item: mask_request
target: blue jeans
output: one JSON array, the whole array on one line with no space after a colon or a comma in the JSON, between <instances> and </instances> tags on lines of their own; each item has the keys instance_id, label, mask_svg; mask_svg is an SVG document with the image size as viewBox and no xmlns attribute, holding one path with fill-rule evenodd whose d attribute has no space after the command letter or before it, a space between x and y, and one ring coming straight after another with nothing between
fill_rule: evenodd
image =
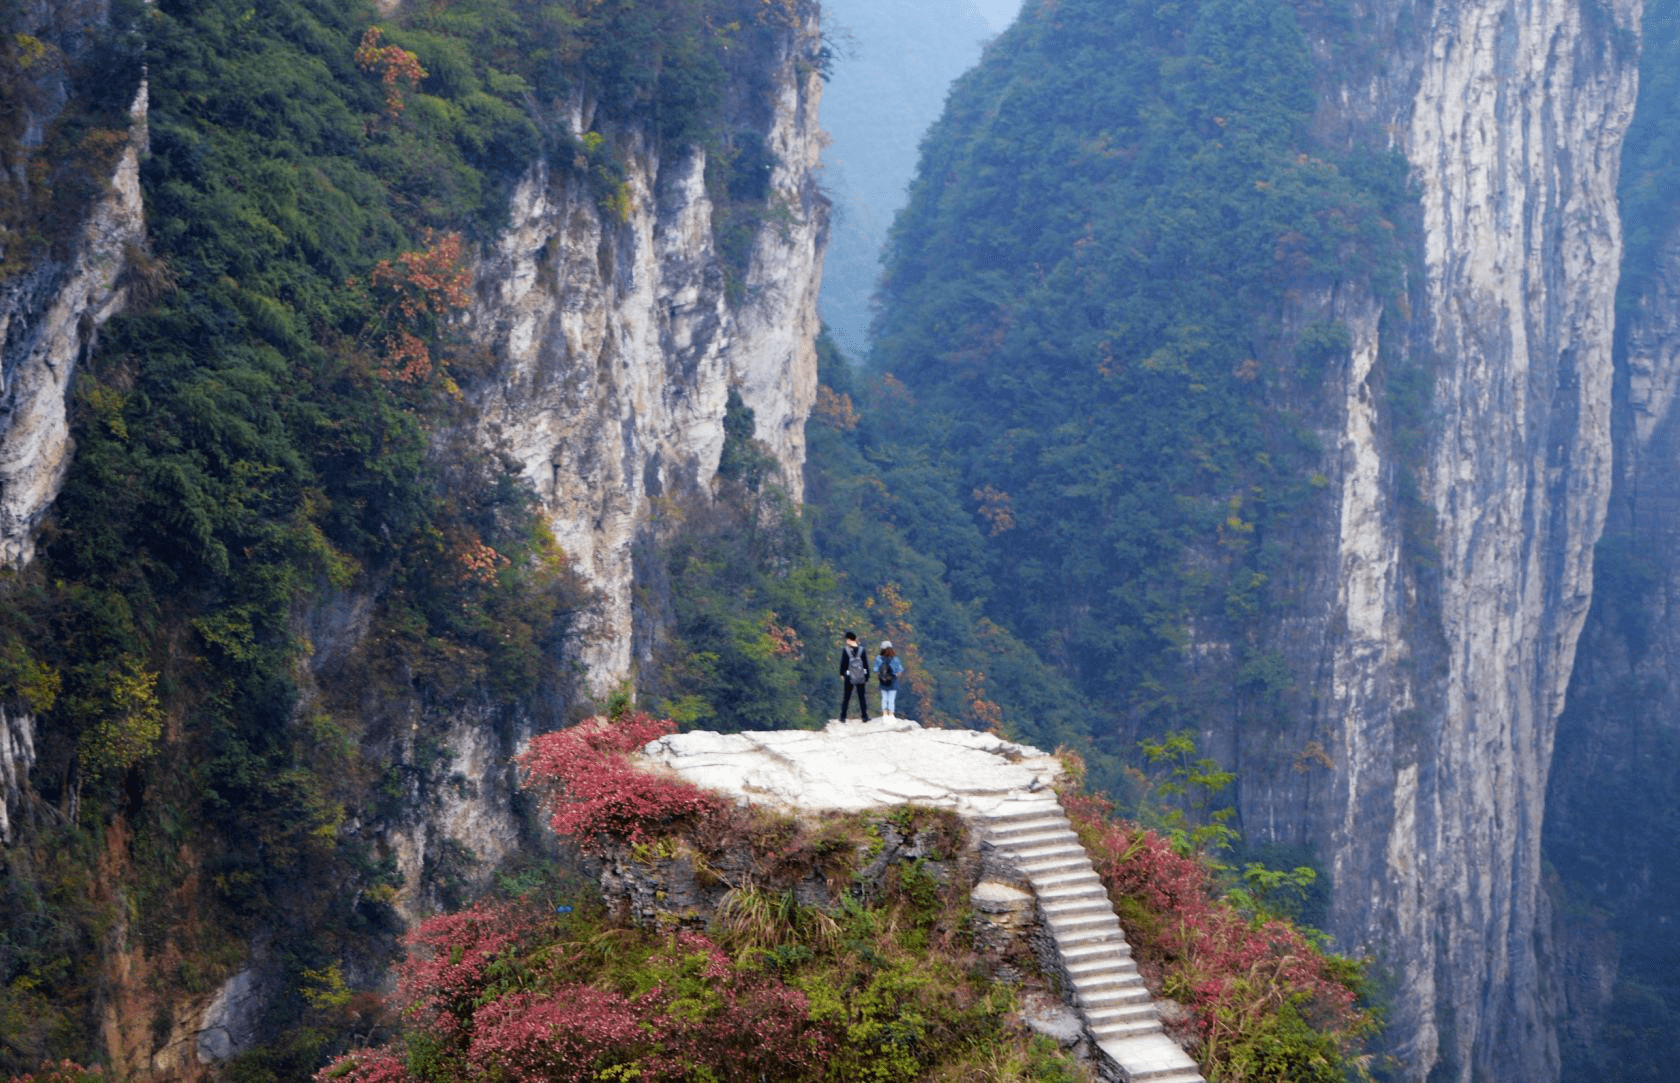
<instances>
[{"instance_id":1,"label":"blue jeans","mask_svg":"<svg viewBox=\"0 0 1680 1083\"><path fill-rule=\"evenodd\" d=\"M881 707L882 713L891 714L895 712L895 705L897 689L883 687L880 692L881 698Z\"/></svg>"}]
</instances>

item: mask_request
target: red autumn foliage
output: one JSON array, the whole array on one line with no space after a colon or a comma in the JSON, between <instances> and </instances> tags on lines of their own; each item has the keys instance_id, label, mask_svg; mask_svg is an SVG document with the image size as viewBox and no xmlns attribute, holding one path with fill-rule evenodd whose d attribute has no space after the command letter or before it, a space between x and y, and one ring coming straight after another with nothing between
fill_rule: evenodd
<instances>
[{"instance_id":1,"label":"red autumn foliage","mask_svg":"<svg viewBox=\"0 0 1680 1083\"><path fill-rule=\"evenodd\" d=\"M455 559L462 568L461 583L487 585L495 582L499 570L509 564L508 559L492 547L475 538L461 544L456 548Z\"/></svg>"},{"instance_id":2,"label":"red autumn foliage","mask_svg":"<svg viewBox=\"0 0 1680 1083\"><path fill-rule=\"evenodd\" d=\"M321 1083L409 1083L413 1078L407 1069L406 1062L402 1055L391 1047L381 1047L373 1049L354 1051L337 1058L316 1074L315 1079Z\"/></svg>"},{"instance_id":3,"label":"red autumn foliage","mask_svg":"<svg viewBox=\"0 0 1680 1083\"><path fill-rule=\"evenodd\" d=\"M398 996L408 1028L404 1037L392 1045L343 1056L316 1075L317 1083L410 1083L407 1056L420 1051L430 1079L499 1080L508 1083L586 1083L610 1065L634 1065L644 1079L684 1079L703 1067L709 1079L746 1081L807 1079L819 1074L831 1041L821 1029L809 1022L805 995L765 974L737 967L706 936L685 931L669 936L634 968L652 986L631 994L614 987L604 974L588 985L570 976L578 957L517 907L504 906L433 918L408 938L412 956L402 967Z\"/></svg>"},{"instance_id":4,"label":"red autumn foliage","mask_svg":"<svg viewBox=\"0 0 1680 1083\"><path fill-rule=\"evenodd\" d=\"M724 808L723 800L686 782L654 775L630 765L626 755L675 730L674 723L638 712L615 722L599 718L534 738L518 761L529 786L544 792L553 831L575 838L584 850L598 853L607 838L635 843L679 825L716 814Z\"/></svg>"},{"instance_id":5,"label":"red autumn foliage","mask_svg":"<svg viewBox=\"0 0 1680 1083\"><path fill-rule=\"evenodd\" d=\"M398 967L399 994L406 1012L426 1022L439 1033L453 1037L468 1028L492 962L515 946L530 930L530 922L515 906L474 906L466 910L434 917L408 935L409 958Z\"/></svg>"},{"instance_id":6,"label":"red autumn foliage","mask_svg":"<svg viewBox=\"0 0 1680 1083\"><path fill-rule=\"evenodd\" d=\"M66 1059L58 1062L46 1062L34 1073L11 1077L10 1083L102 1083L103 1079L102 1069L96 1067L88 1068L70 1060Z\"/></svg>"},{"instance_id":7,"label":"red autumn foliage","mask_svg":"<svg viewBox=\"0 0 1680 1083\"><path fill-rule=\"evenodd\" d=\"M384 310L412 321L427 316L441 318L468 305L471 301L472 275L464 260L463 242L460 233L450 232L434 241L429 237L427 247L402 253L393 260L381 260L370 274L370 283L375 300Z\"/></svg>"},{"instance_id":8,"label":"red autumn foliage","mask_svg":"<svg viewBox=\"0 0 1680 1083\"><path fill-rule=\"evenodd\" d=\"M1216 1048L1259 1017L1290 1004L1317 1029L1343 1036L1350 1043L1367 1031L1368 1019L1356 1004L1356 995L1330 958L1291 923L1273 918L1250 918L1218 900L1210 870L1202 860L1179 853L1169 838L1149 829L1108 818L1113 806L1101 797L1077 796L1062 799L1112 898L1138 903L1146 919L1127 922L1126 933L1141 963L1164 973L1163 992L1182 1001L1192 1011L1196 1028L1207 1048ZM1137 914L1137 908L1121 907L1122 914Z\"/></svg>"},{"instance_id":9,"label":"red autumn foliage","mask_svg":"<svg viewBox=\"0 0 1680 1083\"><path fill-rule=\"evenodd\" d=\"M583 1083L596 1077L594 1066L616 1050L635 1048L645 1039L642 1020L646 1007L618 994L585 986L565 986L550 994L514 993L494 1000L478 1012L475 1031L468 1045L468 1061L488 1078L512 1080L516 1083L546 1083L558 1081Z\"/></svg>"}]
</instances>

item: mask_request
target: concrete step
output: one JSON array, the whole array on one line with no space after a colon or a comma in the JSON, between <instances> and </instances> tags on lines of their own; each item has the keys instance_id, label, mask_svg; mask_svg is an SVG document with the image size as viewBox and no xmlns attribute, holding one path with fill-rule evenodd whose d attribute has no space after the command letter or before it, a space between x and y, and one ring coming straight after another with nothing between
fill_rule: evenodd
<instances>
[{"instance_id":1,"label":"concrete step","mask_svg":"<svg viewBox=\"0 0 1680 1083\"><path fill-rule=\"evenodd\" d=\"M1096 967L1136 970L1136 963L1127 944L1086 940L1063 945L1059 951L1064 966L1070 969L1086 969Z\"/></svg>"},{"instance_id":2,"label":"concrete step","mask_svg":"<svg viewBox=\"0 0 1680 1083\"><path fill-rule=\"evenodd\" d=\"M1046 917L1051 921L1066 920L1088 915L1101 915L1118 926L1118 922L1113 910L1102 901L1083 898L1059 900L1041 907Z\"/></svg>"},{"instance_id":3,"label":"concrete step","mask_svg":"<svg viewBox=\"0 0 1680 1083\"><path fill-rule=\"evenodd\" d=\"M1046 818L1038 820L1027 820L1012 824L987 828L985 837L995 845L1018 845L1024 840L1043 836L1061 838L1077 838L1077 835L1065 819L1059 820Z\"/></svg>"},{"instance_id":4,"label":"concrete step","mask_svg":"<svg viewBox=\"0 0 1680 1083\"><path fill-rule=\"evenodd\" d=\"M1088 866L1090 862L1090 856L1076 838L1059 838L1051 836L1042 840L1033 840L1029 838L1017 846L1013 845L1000 846L1000 850L1005 850L1020 860L1030 860L1049 853L1076 853L1084 858Z\"/></svg>"},{"instance_id":5,"label":"concrete step","mask_svg":"<svg viewBox=\"0 0 1680 1083\"><path fill-rule=\"evenodd\" d=\"M1103 1045L1120 1040L1132 1039L1154 1035L1165 1037L1158 1018L1151 1017L1146 1019L1137 1019L1105 1024L1102 1028L1090 1027L1092 1035L1099 1045Z\"/></svg>"},{"instance_id":6,"label":"concrete step","mask_svg":"<svg viewBox=\"0 0 1680 1083\"><path fill-rule=\"evenodd\" d=\"M1004 813L999 816L989 816L980 823L986 831L1003 831L1027 823L1050 823L1067 824L1069 820L1059 804L1024 804L1009 813Z\"/></svg>"},{"instance_id":7,"label":"concrete step","mask_svg":"<svg viewBox=\"0 0 1680 1083\"><path fill-rule=\"evenodd\" d=\"M1111 911L1106 912L1101 909L1093 907L1061 908L1045 911L1045 917L1059 938L1067 933L1087 929L1100 929L1106 932L1119 932L1118 923Z\"/></svg>"},{"instance_id":8,"label":"concrete step","mask_svg":"<svg viewBox=\"0 0 1680 1083\"><path fill-rule=\"evenodd\" d=\"M1071 917L1060 920L1052 918L1048 923L1053 934L1059 940L1070 934L1096 932L1118 935L1118 927L1112 915L1092 915L1079 917Z\"/></svg>"},{"instance_id":9,"label":"concrete step","mask_svg":"<svg viewBox=\"0 0 1680 1083\"><path fill-rule=\"evenodd\" d=\"M1023 830L1029 830L1045 827L1051 827L1072 831L1072 825L1065 815L1058 815L1044 812L1036 814L1022 814L1006 819L989 819L981 825L986 834L993 837Z\"/></svg>"},{"instance_id":10,"label":"concrete step","mask_svg":"<svg viewBox=\"0 0 1680 1083\"><path fill-rule=\"evenodd\" d=\"M1122 999L1150 998L1147 987L1136 972L1124 972L1116 970L1070 972L1069 978L1082 995L1093 994L1102 989L1111 989L1122 995Z\"/></svg>"},{"instance_id":11,"label":"concrete step","mask_svg":"<svg viewBox=\"0 0 1680 1083\"><path fill-rule=\"evenodd\" d=\"M1070 960L1064 955L1063 964L1070 977L1076 979L1088 974L1110 974L1125 980L1142 982L1141 973L1129 956L1109 955L1093 955Z\"/></svg>"},{"instance_id":12,"label":"concrete step","mask_svg":"<svg viewBox=\"0 0 1680 1083\"><path fill-rule=\"evenodd\" d=\"M1065 915L1088 911L1095 911L1105 913L1111 917L1116 916L1106 896L1093 893L1081 893L1060 896L1047 900L1041 898L1038 903L1046 915Z\"/></svg>"},{"instance_id":13,"label":"concrete step","mask_svg":"<svg viewBox=\"0 0 1680 1083\"><path fill-rule=\"evenodd\" d=\"M1146 985L1139 981L1097 978L1098 979L1077 980L1072 983L1074 989L1082 1003L1092 1006L1115 1006L1142 1003L1153 1005Z\"/></svg>"},{"instance_id":14,"label":"concrete step","mask_svg":"<svg viewBox=\"0 0 1680 1083\"><path fill-rule=\"evenodd\" d=\"M1127 1079L1135 1083L1201 1083L1202 1079L1194 1061L1166 1035L1157 1030L1152 1034L1135 1034L1122 1037L1097 1039L1103 1055L1121 1067Z\"/></svg>"},{"instance_id":15,"label":"concrete step","mask_svg":"<svg viewBox=\"0 0 1680 1083\"><path fill-rule=\"evenodd\" d=\"M1070 873L1091 871L1090 862L1082 850L1070 848L1062 851L1049 851L1028 855L1012 854L1013 861L1035 884L1043 878L1051 876L1064 876Z\"/></svg>"},{"instance_id":16,"label":"concrete step","mask_svg":"<svg viewBox=\"0 0 1680 1083\"><path fill-rule=\"evenodd\" d=\"M1142 1009L1147 1015L1155 1016L1154 1002L1144 985L1128 985L1109 983L1090 985L1075 983L1074 987L1082 1006L1092 1011L1107 1010L1131 1010Z\"/></svg>"},{"instance_id":17,"label":"concrete step","mask_svg":"<svg viewBox=\"0 0 1680 1083\"><path fill-rule=\"evenodd\" d=\"M1085 1011L1088 1026L1093 1034L1104 1035L1114 1028L1126 1028L1140 1024L1159 1029L1159 1018L1152 1005L1132 1005L1121 1008L1092 1008Z\"/></svg>"},{"instance_id":18,"label":"concrete step","mask_svg":"<svg viewBox=\"0 0 1680 1083\"><path fill-rule=\"evenodd\" d=\"M1107 893L1098 883L1078 880L1065 880L1049 888L1034 883L1034 891L1041 908L1045 909L1072 904L1081 904L1099 906L1112 912L1112 903Z\"/></svg>"},{"instance_id":19,"label":"concrete step","mask_svg":"<svg viewBox=\"0 0 1680 1083\"><path fill-rule=\"evenodd\" d=\"M1112 961L1118 965L1135 967L1129 945L1122 941L1098 940L1090 940L1082 942L1062 944L1060 953L1064 963L1095 961Z\"/></svg>"},{"instance_id":20,"label":"concrete step","mask_svg":"<svg viewBox=\"0 0 1680 1083\"><path fill-rule=\"evenodd\" d=\"M1068 957L1068 951L1080 951L1088 949L1101 949L1114 952L1125 951L1129 959L1129 947L1118 929L1098 929L1094 928L1058 938L1059 950L1064 960Z\"/></svg>"},{"instance_id":21,"label":"concrete step","mask_svg":"<svg viewBox=\"0 0 1680 1083\"><path fill-rule=\"evenodd\" d=\"M1056 898L1075 893L1087 893L1109 901L1107 890L1099 876L1087 867L1083 870L1073 870L1038 879L1034 884L1035 891L1039 898Z\"/></svg>"}]
</instances>

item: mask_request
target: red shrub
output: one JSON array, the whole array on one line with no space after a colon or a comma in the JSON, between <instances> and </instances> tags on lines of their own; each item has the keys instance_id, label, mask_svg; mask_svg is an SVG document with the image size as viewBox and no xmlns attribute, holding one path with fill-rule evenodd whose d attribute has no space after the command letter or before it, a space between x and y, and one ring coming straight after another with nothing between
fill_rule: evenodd
<instances>
[{"instance_id":1,"label":"red shrub","mask_svg":"<svg viewBox=\"0 0 1680 1083\"><path fill-rule=\"evenodd\" d=\"M618 1053L620 1061L645 1042L641 1006L617 994L585 986L567 986L548 994L518 992L496 999L478 1011L468 1051L469 1063L487 1078L511 1080L515 1083L579 1083L596 1078L596 1067L608 1054Z\"/></svg>"},{"instance_id":2,"label":"red shrub","mask_svg":"<svg viewBox=\"0 0 1680 1083\"><path fill-rule=\"evenodd\" d=\"M489 907L477 905L467 910L430 918L408 935L409 958L398 966L399 996L406 1012L435 1028L441 1037L456 1038L467 1032L474 1009L484 993L493 962L513 950L530 930L530 922L518 908L508 905Z\"/></svg>"},{"instance_id":3,"label":"red shrub","mask_svg":"<svg viewBox=\"0 0 1680 1083\"><path fill-rule=\"evenodd\" d=\"M316 1083L411 1083L412 1079L403 1058L389 1047L381 1047L376 1049L355 1051L335 1059L313 1077Z\"/></svg>"},{"instance_id":4,"label":"red shrub","mask_svg":"<svg viewBox=\"0 0 1680 1083\"><path fill-rule=\"evenodd\" d=\"M10 1083L102 1083L103 1078L102 1069L98 1067L88 1068L66 1059L55 1063L50 1061L43 1063L36 1073L11 1078Z\"/></svg>"},{"instance_id":5,"label":"red shrub","mask_svg":"<svg viewBox=\"0 0 1680 1083\"><path fill-rule=\"evenodd\" d=\"M1209 1050L1217 1049L1263 1017L1289 1005L1315 1026L1350 1044L1367 1030L1369 1021L1331 959L1290 922L1252 919L1218 899L1210 871L1204 861L1178 853L1169 839L1151 830L1107 818L1113 807L1101 799L1071 796L1063 802L1114 901L1130 900L1148 916L1127 923L1126 934L1139 958L1160 968L1164 975L1162 992L1182 1001L1193 1013L1197 1030Z\"/></svg>"},{"instance_id":6,"label":"red shrub","mask_svg":"<svg viewBox=\"0 0 1680 1083\"><path fill-rule=\"evenodd\" d=\"M705 1068L723 1080L802 1080L819 1076L830 1046L827 1036L808 1020L808 1003L804 994L768 976L736 968L719 948L701 934L681 931L647 962L649 970L661 980L648 996L650 1012L644 1024L657 1045L641 1063L652 1079L691 1078L696 1068Z\"/></svg>"},{"instance_id":7,"label":"red shrub","mask_svg":"<svg viewBox=\"0 0 1680 1083\"><path fill-rule=\"evenodd\" d=\"M724 806L719 798L688 783L639 770L627 762L625 755L676 729L672 722L637 713L616 723L598 719L536 737L518 761L530 786L546 792L551 827L557 834L574 836L582 848L599 853L604 836L635 842L686 821L716 813Z\"/></svg>"}]
</instances>

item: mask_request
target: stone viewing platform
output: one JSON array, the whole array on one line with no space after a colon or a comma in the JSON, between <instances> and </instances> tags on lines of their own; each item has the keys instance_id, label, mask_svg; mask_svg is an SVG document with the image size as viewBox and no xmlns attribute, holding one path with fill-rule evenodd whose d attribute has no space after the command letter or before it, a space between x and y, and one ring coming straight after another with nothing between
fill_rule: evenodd
<instances>
[{"instance_id":1,"label":"stone viewing platform","mask_svg":"<svg viewBox=\"0 0 1680 1083\"><path fill-rule=\"evenodd\" d=\"M924 728L912 720L892 718L862 722L832 722L822 731L786 730L724 734L702 731L671 735L650 743L642 753L647 761L670 769L692 783L736 799L792 811L856 811L911 803L954 810L965 816L985 816L1025 794L1048 794L1063 770L1055 756L978 731Z\"/></svg>"},{"instance_id":2,"label":"stone viewing platform","mask_svg":"<svg viewBox=\"0 0 1680 1083\"><path fill-rule=\"evenodd\" d=\"M830 722L823 731L765 731L731 734L699 731L662 737L646 746L641 758L652 769L670 771L695 784L737 800L788 811L863 811L909 804L953 810L971 824L982 843L1030 885L1032 907L1054 945L1059 976L1093 1046L1101 1051L1105 1076L1127 1083L1203 1083L1194 1061L1164 1032L1154 1003L1141 979L1104 887L1061 808L1053 786L1064 771L1056 756L979 731L928 729L910 720L891 718L867 722ZM1008 908L1008 896L1029 897L1009 885L985 880L973 889L977 912Z\"/></svg>"}]
</instances>

